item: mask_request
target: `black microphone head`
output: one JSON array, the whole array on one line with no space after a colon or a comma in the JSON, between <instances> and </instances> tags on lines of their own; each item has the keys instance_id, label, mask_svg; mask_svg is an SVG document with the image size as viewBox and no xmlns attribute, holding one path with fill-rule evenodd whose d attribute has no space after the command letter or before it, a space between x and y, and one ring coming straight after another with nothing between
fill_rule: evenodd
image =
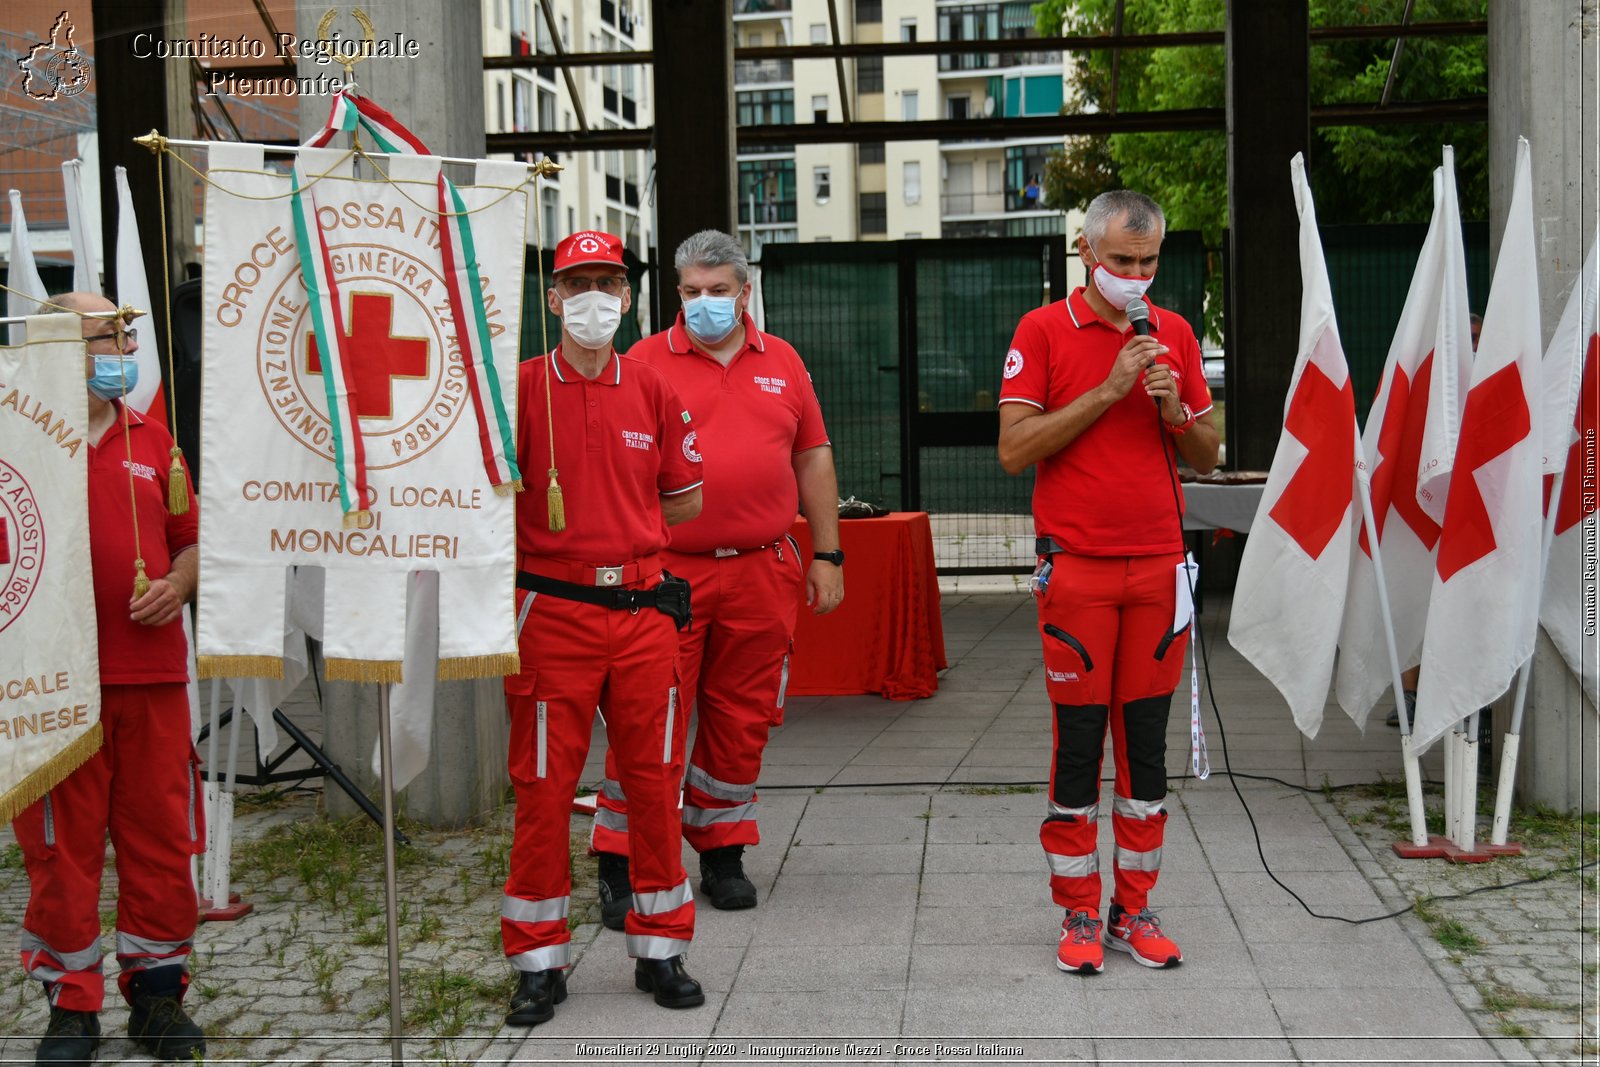
<instances>
[{"instance_id":1,"label":"black microphone head","mask_svg":"<svg viewBox=\"0 0 1600 1067\"><path fill-rule=\"evenodd\" d=\"M1141 298L1135 297L1126 304L1124 309L1125 315L1136 334L1143 336L1150 333L1148 305Z\"/></svg>"}]
</instances>

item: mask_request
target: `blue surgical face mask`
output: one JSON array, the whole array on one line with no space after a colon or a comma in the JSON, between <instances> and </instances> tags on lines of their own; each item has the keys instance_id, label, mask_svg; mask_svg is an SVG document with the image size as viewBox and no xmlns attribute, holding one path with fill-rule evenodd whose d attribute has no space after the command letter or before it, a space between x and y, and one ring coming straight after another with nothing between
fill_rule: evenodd
<instances>
[{"instance_id":1,"label":"blue surgical face mask","mask_svg":"<svg viewBox=\"0 0 1600 1067\"><path fill-rule=\"evenodd\" d=\"M87 382L88 390L99 398L108 400L121 398L125 392L131 392L138 382L138 363L134 357L115 354L94 354L94 372Z\"/></svg>"},{"instance_id":2,"label":"blue surgical face mask","mask_svg":"<svg viewBox=\"0 0 1600 1067\"><path fill-rule=\"evenodd\" d=\"M711 344L716 344L728 337L738 323L736 311L737 297L703 295L684 302L683 307L687 327L696 339Z\"/></svg>"}]
</instances>

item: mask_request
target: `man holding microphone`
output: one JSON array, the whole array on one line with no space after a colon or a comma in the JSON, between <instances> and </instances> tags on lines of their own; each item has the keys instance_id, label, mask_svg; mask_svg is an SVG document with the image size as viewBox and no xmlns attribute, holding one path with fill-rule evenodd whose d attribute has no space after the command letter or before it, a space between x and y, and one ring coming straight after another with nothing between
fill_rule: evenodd
<instances>
[{"instance_id":1,"label":"man holding microphone","mask_svg":"<svg viewBox=\"0 0 1600 1067\"><path fill-rule=\"evenodd\" d=\"M998 452L1002 466L1012 475L1037 466L1033 506L1040 564L1036 591L1054 739L1047 815L1041 828L1053 899L1067 910L1057 952L1060 969L1089 975L1103 970L1103 946L1127 952L1141 965L1160 968L1180 964L1183 955L1147 903L1159 873L1166 809L1165 740L1169 707L1186 647L1187 620L1173 619L1184 554L1177 458L1204 474L1216 465L1219 440L1195 334L1181 316L1142 302L1158 266L1165 221L1159 205L1142 194L1120 189L1099 195L1089 206L1077 250L1092 280L1062 301L1028 313L1020 322L1003 365ZM1112 826L1116 846L1110 911L1103 921L1097 847L1101 757L1109 724L1116 766Z\"/></svg>"}]
</instances>

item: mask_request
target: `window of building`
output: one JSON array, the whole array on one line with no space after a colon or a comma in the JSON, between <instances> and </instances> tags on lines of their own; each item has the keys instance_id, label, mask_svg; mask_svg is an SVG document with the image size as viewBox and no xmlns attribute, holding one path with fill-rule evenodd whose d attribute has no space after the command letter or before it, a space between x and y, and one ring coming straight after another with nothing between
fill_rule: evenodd
<instances>
[{"instance_id":1,"label":"window of building","mask_svg":"<svg viewBox=\"0 0 1600 1067\"><path fill-rule=\"evenodd\" d=\"M884 89L883 57L863 56L856 59L857 93L882 93Z\"/></svg>"},{"instance_id":2,"label":"window of building","mask_svg":"<svg viewBox=\"0 0 1600 1067\"><path fill-rule=\"evenodd\" d=\"M559 222L559 190L553 186L545 185L540 191L542 211L541 218L543 229L543 235L548 244L559 238L555 236Z\"/></svg>"},{"instance_id":3,"label":"window of building","mask_svg":"<svg viewBox=\"0 0 1600 1067\"><path fill-rule=\"evenodd\" d=\"M540 87L538 91L538 129L542 131L552 131L556 129L557 97L554 92Z\"/></svg>"},{"instance_id":4,"label":"window of building","mask_svg":"<svg viewBox=\"0 0 1600 1067\"><path fill-rule=\"evenodd\" d=\"M497 132L505 132L507 128L507 111L506 88L504 82L498 82L496 86L496 111L497 121L496 128Z\"/></svg>"},{"instance_id":5,"label":"window of building","mask_svg":"<svg viewBox=\"0 0 1600 1067\"><path fill-rule=\"evenodd\" d=\"M885 142L862 142L859 147L859 163L863 165L872 164L882 164L885 160Z\"/></svg>"},{"instance_id":6,"label":"window of building","mask_svg":"<svg viewBox=\"0 0 1600 1067\"><path fill-rule=\"evenodd\" d=\"M917 41L917 20L914 18L902 18L900 22L900 39L902 42L913 43Z\"/></svg>"},{"instance_id":7,"label":"window of building","mask_svg":"<svg viewBox=\"0 0 1600 1067\"><path fill-rule=\"evenodd\" d=\"M918 92L913 90L909 90L902 93L902 121L916 121L918 117Z\"/></svg>"},{"instance_id":8,"label":"window of building","mask_svg":"<svg viewBox=\"0 0 1600 1067\"><path fill-rule=\"evenodd\" d=\"M970 114L970 96L966 95L947 97L947 117L951 119L966 120Z\"/></svg>"},{"instance_id":9,"label":"window of building","mask_svg":"<svg viewBox=\"0 0 1600 1067\"><path fill-rule=\"evenodd\" d=\"M740 91L736 93L736 124L742 126L794 124L793 89L768 90Z\"/></svg>"},{"instance_id":10,"label":"window of building","mask_svg":"<svg viewBox=\"0 0 1600 1067\"><path fill-rule=\"evenodd\" d=\"M859 202L859 231L862 235L887 234L887 212L886 193L862 193Z\"/></svg>"},{"instance_id":11,"label":"window of building","mask_svg":"<svg viewBox=\"0 0 1600 1067\"><path fill-rule=\"evenodd\" d=\"M529 80L514 76L512 85L513 93L513 114L515 131L522 132L533 129L534 90L533 83Z\"/></svg>"},{"instance_id":12,"label":"window of building","mask_svg":"<svg viewBox=\"0 0 1600 1067\"><path fill-rule=\"evenodd\" d=\"M816 23L810 25L810 43L813 45L820 45L829 43L830 37L827 25L822 23Z\"/></svg>"},{"instance_id":13,"label":"window of building","mask_svg":"<svg viewBox=\"0 0 1600 1067\"><path fill-rule=\"evenodd\" d=\"M910 205L919 203L921 198L921 178L920 161L904 161L903 166L903 182L905 203Z\"/></svg>"},{"instance_id":14,"label":"window of building","mask_svg":"<svg viewBox=\"0 0 1600 1067\"><path fill-rule=\"evenodd\" d=\"M824 123L828 122L829 102L827 94L812 95L811 106L813 114L813 121L817 123Z\"/></svg>"},{"instance_id":15,"label":"window of building","mask_svg":"<svg viewBox=\"0 0 1600 1067\"><path fill-rule=\"evenodd\" d=\"M738 208L740 225L750 225L752 208L755 222L759 224L792 223L796 222L796 178L795 165L792 159L775 160L746 160L738 162Z\"/></svg>"},{"instance_id":16,"label":"window of building","mask_svg":"<svg viewBox=\"0 0 1600 1067\"><path fill-rule=\"evenodd\" d=\"M882 23L882 0L857 0L855 14L855 20L857 24Z\"/></svg>"},{"instance_id":17,"label":"window of building","mask_svg":"<svg viewBox=\"0 0 1600 1067\"><path fill-rule=\"evenodd\" d=\"M814 168L814 177L815 199L818 204L826 204L831 197L831 168L827 166L819 166Z\"/></svg>"}]
</instances>

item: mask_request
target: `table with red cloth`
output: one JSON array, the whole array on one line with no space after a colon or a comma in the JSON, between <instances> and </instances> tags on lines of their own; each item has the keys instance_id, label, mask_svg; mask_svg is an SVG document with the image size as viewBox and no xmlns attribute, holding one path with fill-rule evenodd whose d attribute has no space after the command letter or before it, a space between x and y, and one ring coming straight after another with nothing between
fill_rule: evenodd
<instances>
[{"instance_id":1,"label":"table with red cloth","mask_svg":"<svg viewBox=\"0 0 1600 1067\"><path fill-rule=\"evenodd\" d=\"M840 520L841 546L845 553L845 597L839 609L819 617L802 604L796 629L788 690L790 695L839 695L875 693L896 701L930 697L938 688L937 672L947 666L931 530L926 512L897 512L874 518ZM813 553L808 523L800 517L791 529L808 567Z\"/></svg>"}]
</instances>

